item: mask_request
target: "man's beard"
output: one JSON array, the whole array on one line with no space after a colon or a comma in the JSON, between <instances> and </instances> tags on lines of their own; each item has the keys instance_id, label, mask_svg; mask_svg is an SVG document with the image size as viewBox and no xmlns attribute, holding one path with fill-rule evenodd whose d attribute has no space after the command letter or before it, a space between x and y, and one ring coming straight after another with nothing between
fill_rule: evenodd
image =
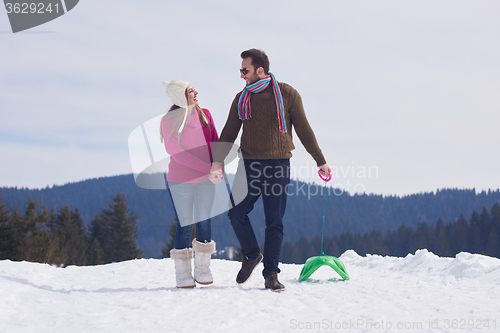
<instances>
[{"instance_id":1,"label":"man's beard","mask_svg":"<svg viewBox=\"0 0 500 333\"><path fill-rule=\"evenodd\" d=\"M258 75L253 75L255 76L250 77L247 85L250 85L255 83L261 80L262 79L257 76Z\"/></svg>"}]
</instances>

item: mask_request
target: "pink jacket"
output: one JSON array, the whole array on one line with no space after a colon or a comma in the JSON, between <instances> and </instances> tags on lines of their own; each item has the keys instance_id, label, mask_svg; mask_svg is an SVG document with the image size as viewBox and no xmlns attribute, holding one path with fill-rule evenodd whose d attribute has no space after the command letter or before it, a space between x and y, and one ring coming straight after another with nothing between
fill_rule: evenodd
<instances>
[{"instance_id":1,"label":"pink jacket","mask_svg":"<svg viewBox=\"0 0 500 333\"><path fill-rule=\"evenodd\" d=\"M188 117L184 127L178 140L176 133L172 133L169 139L168 135L172 129L172 125L173 121L167 117L162 119L161 127L163 132L165 148L170 157L169 166L167 176L167 181L187 183L200 183L208 180L208 176L210 172L212 159L212 154L210 148L210 142L218 142L218 134L212 117L208 109L203 109L212 130L208 129L200 123L197 110L194 108L192 113Z\"/></svg>"}]
</instances>

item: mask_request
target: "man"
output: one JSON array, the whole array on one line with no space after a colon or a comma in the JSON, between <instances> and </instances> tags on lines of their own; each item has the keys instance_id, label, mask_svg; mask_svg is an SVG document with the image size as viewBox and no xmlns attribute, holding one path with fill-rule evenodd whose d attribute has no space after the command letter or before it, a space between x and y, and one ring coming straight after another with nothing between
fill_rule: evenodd
<instances>
[{"instance_id":1,"label":"man","mask_svg":"<svg viewBox=\"0 0 500 333\"><path fill-rule=\"evenodd\" d=\"M316 162L322 174L327 177L331 170L328 166L305 115L301 98L298 92L288 84L276 81L273 74L269 72L269 61L267 55L261 50L252 49L242 52L241 78L246 81L246 88L234 98L225 126L220 136L219 142L234 142L243 124L240 148L243 159L238 168L232 193L238 192L238 177L247 174L243 185L248 192L241 202L231 208L228 214L233 228L240 243L243 257L242 266L236 278L238 284L246 282L257 265L262 261L264 265L263 275L265 279L265 287L273 291L282 291L286 288L279 281L277 275L280 271L278 264L283 238L283 225L282 220L285 212L287 195L287 187L290 181L290 160L294 146L292 140L293 126L301 142ZM261 254L255 235L248 216L257 200L262 194L266 225L265 234L264 255ZM217 148L209 180L218 183L222 180L221 163L228 152Z\"/></svg>"}]
</instances>

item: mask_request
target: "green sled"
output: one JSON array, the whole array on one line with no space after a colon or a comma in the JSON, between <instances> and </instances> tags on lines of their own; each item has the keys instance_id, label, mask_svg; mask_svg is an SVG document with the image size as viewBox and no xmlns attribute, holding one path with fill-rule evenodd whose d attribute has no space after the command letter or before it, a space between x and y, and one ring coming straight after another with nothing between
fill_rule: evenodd
<instances>
[{"instance_id":1,"label":"green sled","mask_svg":"<svg viewBox=\"0 0 500 333\"><path fill-rule=\"evenodd\" d=\"M318 256L310 257L305 263L300 274L299 279L300 281L304 281L310 277L319 267L324 266L328 266L332 268L341 276L343 280L349 280L349 276L347 272L343 263L337 258L333 256L322 255Z\"/></svg>"}]
</instances>

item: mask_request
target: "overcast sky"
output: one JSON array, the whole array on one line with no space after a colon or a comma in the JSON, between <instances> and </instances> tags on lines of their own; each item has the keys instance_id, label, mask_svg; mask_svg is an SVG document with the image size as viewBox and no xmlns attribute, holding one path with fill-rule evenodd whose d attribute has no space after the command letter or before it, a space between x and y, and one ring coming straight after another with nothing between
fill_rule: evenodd
<instances>
[{"instance_id":1,"label":"overcast sky","mask_svg":"<svg viewBox=\"0 0 500 333\"><path fill-rule=\"evenodd\" d=\"M271 60L271 70L279 81L289 83L300 92L310 122L329 165L334 169L333 185L369 193L402 195L445 188L499 189L500 185L499 123L500 115L500 1L399 1L304 1L168 1L82 0L72 11L55 20L24 32L12 34L5 9L0 9L0 185L36 188L132 172L128 149L128 136L137 126L167 111L171 104L161 85L162 80L182 79L189 81L198 91L201 105L211 111L220 134L233 98L245 85L239 74L241 51L253 47L265 50ZM294 133L295 150L292 162L297 178L316 183L315 164Z\"/></svg>"}]
</instances>

